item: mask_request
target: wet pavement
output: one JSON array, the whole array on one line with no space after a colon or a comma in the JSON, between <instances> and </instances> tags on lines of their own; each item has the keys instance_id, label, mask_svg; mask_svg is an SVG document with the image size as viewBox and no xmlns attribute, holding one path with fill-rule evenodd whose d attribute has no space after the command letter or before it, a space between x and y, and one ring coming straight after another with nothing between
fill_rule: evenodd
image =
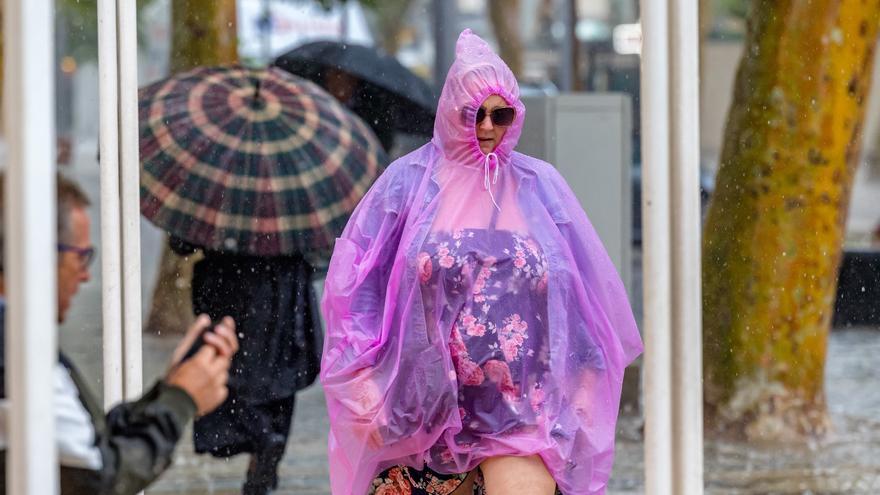
<instances>
[{"instance_id":1,"label":"wet pavement","mask_svg":"<svg viewBox=\"0 0 880 495\"><path fill-rule=\"evenodd\" d=\"M330 493L329 487L326 440L328 425L323 396L318 386L314 386L299 395L292 434L288 444L287 452L280 466L279 488L274 494L326 495ZM194 455L188 429L187 440L180 445L173 468L166 472L158 483L148 490L147 494L238 494L247 468L247 456L243 455L227 460Z\"/></svg>"}]
</instances>

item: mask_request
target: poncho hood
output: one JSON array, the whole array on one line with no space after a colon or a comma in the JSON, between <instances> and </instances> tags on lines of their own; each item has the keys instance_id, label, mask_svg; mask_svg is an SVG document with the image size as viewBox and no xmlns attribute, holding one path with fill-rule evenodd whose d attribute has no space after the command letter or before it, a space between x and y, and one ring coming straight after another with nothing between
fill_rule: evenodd
<instances>
[{"instance_id":1,"label":"poncho hood","mask_svg":"<svg viewBox=\"0 0 880 495\"><path fill-rule=\"evenodd\" d=\"M526 109L520 99L519 87L515 75L486 42L469 29L465 29L459 36L456 46L456 58L449 70L439 101L435 122L433 142L449 161L462 164L482 166L486 156L480 149L475 130L475 120L476 112L488 96L496 94L517 110L515 119L494 151L502 165L507 164L521 134Z\"/></svg>"}]
</instances>

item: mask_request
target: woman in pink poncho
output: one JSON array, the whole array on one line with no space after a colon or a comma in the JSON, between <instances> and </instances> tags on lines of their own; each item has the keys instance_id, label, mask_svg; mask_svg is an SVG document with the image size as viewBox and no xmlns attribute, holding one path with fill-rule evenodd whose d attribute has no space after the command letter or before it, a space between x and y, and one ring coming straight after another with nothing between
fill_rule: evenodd
<instances>
[{"instance_id":1,"label":"woman in pink poncho","mask_svg":"<svg viewBox=\"0 0 880 495\"><path fill-rule=\"evenodd\" d=\"M321 375L330 417L329 449L331 482L333 494L462 493L474 484L488 493L553 493L554 485L565 495L603 494L612 468L615 427L624 368L642 351L640 337L622 284L597 235L568 185L551 165L513 151L520 135L525 114L514 75L482 39L465 29L457 42L456 59L448 74L439 103L433 141L392 163L361 202L336 245L328 272L322 305L327 325Z\"/></svg>"}]
</instances>

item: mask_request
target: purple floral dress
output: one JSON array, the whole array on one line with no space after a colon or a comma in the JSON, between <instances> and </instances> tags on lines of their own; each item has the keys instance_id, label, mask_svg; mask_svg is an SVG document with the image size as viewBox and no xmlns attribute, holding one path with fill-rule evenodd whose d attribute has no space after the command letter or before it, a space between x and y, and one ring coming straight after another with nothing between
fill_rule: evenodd
<instances>
[{"instance_id":1,"label":"purple floral dress","mask_svg":"<svg viewBox=\"0 0 880 495\"><path fill-rule=\"evenodd\" d=\"M548 263L539 245L533 238L504 230L463 229L452 232L430 233L418 258L418 272L427 312L441 314L441 323L449 333L449 349L459 387L459 410L462 420L462 429L455 441L462 446L477 444L483 435L502 435L540 422L543 402L542 375L548 371L549 347L546 328ZM417 470L403 465L384 472L375 479L370 494L447 494L455 490L467 474L439 474L427 468ZM442 309L434 305L436 291L443 291L446 303ZM442 459L450 454L448 449L435 447L431 454ZM484 494L482 477L478 475L473 494Z\"/></svg>"},{"instance_id":2,"label":"purple floral dress","mask_svg":"<svg viewBox=\"0 0 880 495\"><path fill-rule=\"evenodd\" d=\"M456 443L463 445L477 443L482 435L497 435L526 426L540 424L544 393L542 389L543 375L548 370L549 356L546 297L548 277L548 263L538 243L532 238L506 230L463 229L451 233L437 232L430 234L418 259L418 269L427 312L439 312L443 329L449 329L449 347L459 387L459 409L462 419L462 431L456 436ZM447 302L443 308L433 307L434 295L443 290Z\"/></svg>"}]
</instances>

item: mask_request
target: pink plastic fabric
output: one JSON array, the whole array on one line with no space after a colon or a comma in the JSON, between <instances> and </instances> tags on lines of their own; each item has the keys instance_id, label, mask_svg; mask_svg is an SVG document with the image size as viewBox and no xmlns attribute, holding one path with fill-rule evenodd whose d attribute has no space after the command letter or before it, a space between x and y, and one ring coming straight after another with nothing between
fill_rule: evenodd
<instances>
[{"instance_id":1,"label":"pink plastic fabric","mask_svg":"<svg viewBox=\"0 0 880 495\"><path fill-rule=\"evenodd\" d=\"M401 464L448 473L469 471L491 456L539 454L565 495L603 494L612 468L615 428L624 369L643 349L623 284L585 213L565 181L551 165L513 151L520 135L525 114L514 75L482 39L465 29L458 41L456 55L441 95L432 142L392 163L362 201L336 244L326 280L322 305L327 327L321 374L331 425L329 440L331 486L334 495L366 494L375 475L392 466ZM480 152L474 126L476 109L494 93L516 109L516 117L493 154Z\"/></svg>"}]
</instances>

